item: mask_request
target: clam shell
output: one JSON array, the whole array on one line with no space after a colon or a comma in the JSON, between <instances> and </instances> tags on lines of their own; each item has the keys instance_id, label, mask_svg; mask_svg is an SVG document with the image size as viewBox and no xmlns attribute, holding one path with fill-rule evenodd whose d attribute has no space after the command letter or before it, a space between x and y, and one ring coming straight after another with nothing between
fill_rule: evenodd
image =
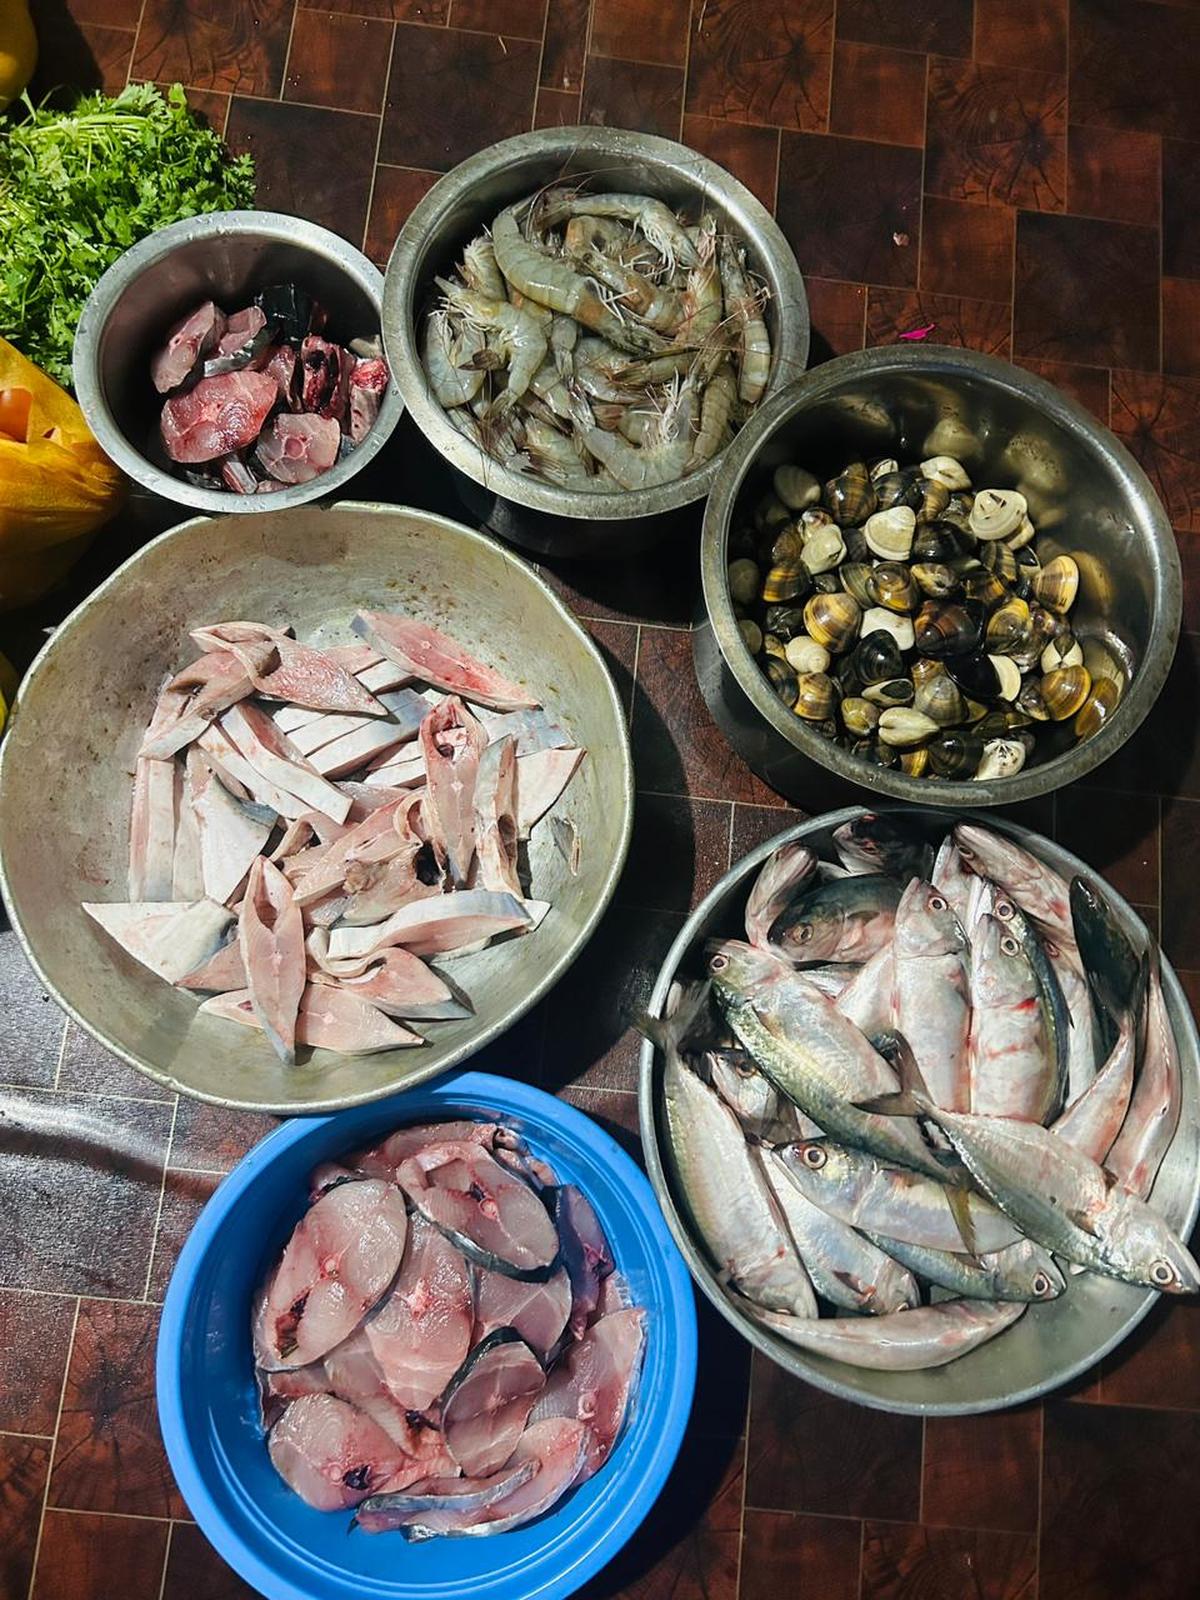
<instances>
[{"instance_id":1,"label":"clam shell","mask_svg":"<svg viewBox=\"0 0 1200 1600\"><path fill-rule=\"evenodd\" d=\"M835 594L816 594L806 604L804 614L806 630L811 637L824 646L833 654L838 654L847 649L857 636L862 610L850 595L840 592Z\"/></svg>"},{"instance_id":2,"label":"clam shell","mask_svg":"<svg viewBox=\"0 0 1200 1600\"><path fill-rule=\"evenodd\" d=\"M915 531L911 554L915 561L925 562L950 563L961 556L962 548L955 529L943 520L940 524L921 524Z\"/></svg>"},{"instance_id":3,"label":"clam shell","mask_svg":"<svg viewBox=\"0 0 1200 1600\"><path fill-rule=\"evenodd\" d=\"M956 458L946 455L939 455L927 459L921 463L921 473L926 479L939 483L951 492L971 489L971 481L962 464Z\"/></svg>"},{"instance_id":4,"label":"clam shell","mask_svg":"<svg viewBox=\"0 0 1200 1600\"><path fill-rule=\"evenodd\" d=\"M1023 494L1015 490L985 489L976 494L969 518L969 530L980 540L1000 539L1016 533L1027 513L1027 503Z\"/></svg>"},{"instance_id":5,"label":"clam shell","mask_svg":"<svg viewBox=\"0 0 1200 1600\"><path fill-rule=\"evenodd\" d=\"M775 563L770 567L762 581L761 599L768 605L797 599L810 589L810 574L802 559Z\"/></svg>"},{"instance_id":6,"label":"clam shell","mask_svg":"<svg viewBox=\"0 0 1200 1600\"><path fill-rule=\"evenodd\" d=\"M870 581L873 569L869 563L858 561L847 561L840 567L839 576L842 588L853 597L860 606L867 608L874 604Z\"/></svg>"},{"instance_id":7,"label":"clam shell","mask_svg":"<svg viewBox=\"0 0 1200 1600\"><path fill-rule=\"evenodd\" d=\"M853 696L842 699L840 708L842 720L848 734L857 738L865 738L873 734L881 716L880 708L872 702L861 696Z\"/></svg>"},{"instance_id":8,"label":"clam shell","mask_svg":"<svg viewBox=\"0 0 1200 1600\"><path fill-rule=\"evenodd\" d=\"M1026 758L1026 749L1021 741L998 738L989 740L984 745L982 756L974 776L976 780L999 779L1015 776L1023 768Z\"/></svg>"},{"instance_id":9,"label":"clam shell","mask_svg":"<svg viewBox=\"0 0 1200 1600\"><path fill-rule=\"evenodd\" d=\"M914 631L912 619L880 606L870 608L864 612L861 625L861 633L864 637L873 632L885 632L891 634L901 652L912 650L914 643Z\"/></svg>"},{"instance_id":10,"label":"clam shell","mask_svg":"<svg viewBox=\"0 0 1200 1600\"><path fill-rule=\"evenodd\" d=\"M976 649L982 637L984 621L983 608L976 602L965 600L961 602L925 601L914 619L916 648L924 654L937 658L968 654Z\"/></svg>"},{"instance_id":11,"label":"clam shell","mask_svg":"<svg viewBox=\"0 0 1200 1600\"><path fill-rule=\"evenodd\" d=\"M765 633L763 639L762 651L765 655L774 656L786 661L786 652L784 643L776 636L770 633Z\"/></svg>"},{"instance_id":12,"label":"clam shell","mask_svg":"<svg viewBox=\"0 0 1200 1600\"><path fill-rule=\"evenodd\" d=\"M963 593L969 599L976 600L989 611L1001 604L1008 594L1008 589L1004 583L996 574L977 563L974 567L964 572L962 578Z\"/></svg>"},{"instance_id":13,"label":"clam shell","mask_svg":"<svg viewBox=\"0 0 1200 1600\"><path fill-rule=\"evenodd\" d=\"M988 702L1000 698L1000 681L996 670L988 656L979 650L968 653L948 656L944 658L947 671L971 702ZM979 714L984 714L986 707L982 707ZM973 715L968 704L968 716Z\"/></svg>"},{"instance_id":14,"label":"clam shell","mask_svg":"<svg viewBox=\"0 0 1200 1600\"><path fill-rule=\"evenodd\" d=\"M983 565L1005 584L1010 587L1017 582L1020 568L1014 551L1005 541L986 541L979 546L979 559Z\"/></svg>"},{"instance_id":15,"label":"clam shell","mask_svg":"<svg viewBox=\"0 0 1200 1600\"><path fill-rule=\"evenodd\" d=\"M943 728L959 725L966 720L967 708L962 691L946 671L943 663L930 659L916 661L913 668L914 707Z\"/></svg>"},{"instance_id":16,"label":"clam shell","mask_svg":"<svg viewBox=\"0 0 1200 1600\"><path fill-rule=\"evenodd\" d=\"M875 554L888 561L903 561L907 559L912 549L916 523L915 512L909 506L897 505L887 510L877 512L867 519L864 530L868 546Z\"/></svg>"},{"instance_id":17,"label":"clam shell","mask_svg":"<svg viewBox=\"0 0 1200 1600\"><path fill-rule=\"evenodd\" d=\"M765 674L779 700L789 709L795 706L799 688L798 678L784 658L770 654L765 660L764 669Z\"/></svg>"},{"instance_id":18,"label":"clam shell","mask_svg":"<svg viewBox=\"0 0 1200 1600\"><path fill-rule=\"evenodd\" d=\"M803 564L810 574L830 572L842 562L845 556L845 546L840 530L831 526L814 534L805 541L802 557Z\"/></svg>"},{"instance_id":19,"label":"clam shell","mask_svg":"<svg viewBox=\"0 0 1200 1600\"><path fill-rule=\"evenodd\" d=\"M784 649L786 659L798 674L811 673L825 673L830 663L831 657L828 650L804 633L797 633L788 640Z\"/></svg>"},{"instance_id":20,"label":"clam shell","mask_svg":"<svg viewBox=\"0 0 1200 1600\"><path fill-rule=\"evenodd\" d=\"M1030 585L1033 595L1045 607L1061 616L1069 611L1077 595L1079 580L1079 569L1073 558L1067 555L1059 555L1041 567L1031 580Z\"/></svg>"},{"instance_id":21,"label":"clam shell","mask_svg":"<svg viewBox=\"0 0 1200 1600\"><path fill-rule=\"evenodd\" d=\"M922 561L914 564L911 568L912 576L923 594L929 598L942 599L948 598L957 592L960 586L959 575L946 562L932 561Z\"/></svg>"},{"instance_id":22,"label":"clam shell","mask_svg":"<svg viewBox=\"0 0 1200 1600\"><path fill-rule=\"evenodd\" d=\"M977 770L983 754L984 741L974 730L953 730L942 734L927 746L930 772L937 777L950 780L971 778Z\"/></svg>"},{"instance_id":23,"label":"clam shell","mask_svg":"<svg viewBox=\"0 0 1200 1600\"><path fill-rule=\"evenodd\" d=\"M876 483L882 478L888 475L899 471L899 462L893 458L883 458L871 464L869 470L872 481Z\"/></svg>"},{"instance_id":24,"label":"clam shell","mask_svg":"<svg viewBox=\"0 0 1200 1600\"><path fill-rule=\"evenodd\" d=\"M859 680L865 685L899 677L905 672L899 643L889 629L877 628L863 632L854 653L853 664Z\"/></svg>"},{"instance_id":25,"label":"clam shell","mask_svg":"<svg viewBox=\"0 0 1200 1600\"><path fill-rule=\"evenodd\" d=\"M985 639L990 652L1006 655L1016 654L1030 644L1033 634L1033 620L1028 602L1018 596L1010 596L997 606L988 619L985 631Z\"/></svg>"},{"instance_id":26,"label":"clam shell","mask_svg":"<svg viewBox=\"0 0 1200 1600\"><path fill-rule=\"evenodd\" d=\"M922 493L920 504L915 508L918 520L924 523L930 523L938 520L948 505L950 498L950 489L940 482L923 477L920 481Z\"/></svg>"},{"instance_id":27,"label":"clam shell","mask_svg":"<svg viewBox=\"0 0 1200 1600\"><path fill-rule=\"evenodd\" d=\"M920 746L913 749L902 751L900 755L899 765L901 770L910 777L918 778L926 776L929 771L929 758L928 747Z\"/></svg>"},{"instance_id":28,"label":"clam shell","mask_svg":"<svg viewBox=\"0 0 1200 1600\"><path fill-rule=\"evenodd\" d=\"M840 701L835 682L824 672L807 672L799 675L797 696L794 707L796 714L808 720L823 722L833 715Z\"/></svg>"},{"instance_id":29,"label":"clam shell","mask_svg":"<svg viewBox=\"0 0 1200 1600\"><path fill-rule=\"evenodd\" d=\"M840 526L860 525L875 511L877 502L876 490L864 462L852 462L836 477L827 482L824 488L824 503Z\"/></svg>"},{"instance_id":30,"label":"clam shell","mask_svg":"<svg viewBox=\"0 0 1200 1600\"><path fill-rule=\"evenodd\" d=\"M1029 545L1035 535L1036 529L1027 514L1022 520L1015 533L1009 536L1005 542L1010 550L1014 552Z\"/></svg>"},{"instance_id":31,"label":"clam shell","mask_svg":"<svg viewBox=\"0 0 1200 1600\"><path fill-rule=\"evenodd\" d=\"M1050 641L1040 655L1040 665L1043 676L1055 670L1083 664L1084 660L1083 648L1071 633L1067 633Z\"/></svg>"},{"instance_id":32,"label":"clam shell","mask_svg":"<svg viewBox=\"0 0 1200 1600\"><path fill-rule=\"evenodd\" d=\"M907 507L915 512L922 503L923 497L922 477L919 468L905 468L881 475L875 482L879 510L885 510L900 506Z\"/></svg>"},{"instance_id":33,"label":"clam shell","mask_svg":"<svg viewBox=\"0 0 1200 1600\"><path fill-rule=\"evenodd\" d=\"M763 648L763 633L761 627L753 619L744 618L739 621L738 626L744 640L751 653L757 655Z\"/></svg>"},{"instance_id":34,"label":"clam shell","mask_svg":"<svg viewBox=\"0 0 1200 1600\"><path fill-rule=\"evenodd\" d=\"M760 573L757 564L748 558L740 558L730 563L727 572L730 596L734 602L744 605L750 605L758 598L759 592Z\"/></svg>"},{"instance_id":35,"label":"clam shell","mask_svg":"<svg viewBox=\"0 0 1200 1600\"><path fill-rule=\"evenodd\" d=\"M773 487L775 495L785 506L794 511L800 511L817 503L821 496L821 484L813 474L795 465L784 464L776 468L773 477Z\"/></svg>"},{"instance_id":36,"label":"clam shell","mask_svg":"<svg viewBox=\"0 0 1200 1600\"><path fill-rule=\"evenodd\" d=\"M907 677L898 677L867 685L863 690L863 697L883 707L894 708L910 707L914 698L914 691L911 679Z\"/></svg>"},{"instance_id":37,"label":"clam shell","mask_svg":"<svg viewBox=\"0 0 1200 1600\"><path fill-rule=\"evenodd\" d=\"M882 712L878 723L877 736L884 743L903 748L922 743L939 733L939 725L930 718L910 707L898 707L892 706Z\"/></svg>"},{"instance_id":38,"label":"clam shell","mask_svg":"<svg viewBox=\"0 0 1200 1600\"><path fill-rule=\"evenodd\" d=\"M1040 680L1035 677L1028 677L1024 680L1015 702L1015 707L1035 721L1049 721L1049 712L1045 703Z\"/></svg>"},{"instance_id":39,"label":"clam shell","mask_svg":"<svg viewBox=\"0 0 1200 1600\"><path fill-rule=\"evenodd\" d=\"M1087 698L1074 718L1074 732L1079 739L1090 738L1102 728L1121 699L1121 687L1114 678L1102 678L1094 682Z\"/></svg>"},{"instance_id":40,"label":"clam shell","mask_svg":"<svg viewBox=\"0 0 1200 1600\"><path fill-rule=\"evenodd\" d=\"M953 492L949 502L941 517L942 522L964 533L970 533L970 517L974 502L974 495L969 491Z\"/></svg>"},{"instance_id":41,"label":"clam shell","mask_svg":"<svg viewBox=\"0 0 1200 1600\"><path fill-rule=\"evenodd\" d=\"M1013 701L1020 691L1022 679L1020 669L1009 656L997 654L989 654L987 658L990 662L997 677L999 697L1007 701Z\"/></svg>"},{"instance_id":42,"label":"clam shell","mask_svg":"<svg viewBox=\"0 0 1200 1600\"><path fill-rule=\"evenodd\" d=\"M754 523L759 532L768 533L789 521L792 513L788 506L777 497L771 490L760 498L754 510Z\"/></svg>"},{"instance_id":43,"label":"clam shell","mask_svg":"<svg viewBox=\"0 0 1200 1600\"><path fill-rule=\"evenodd\" d=\"M1086 667L1081 664L1053 670L1041 680L1042 695L1051 720L1062 721L1072 717L1082 708L1089 695L1091 687L1091 677Z\"/></svg>"},{"instance_id":44,"label":"clam shell","mask_svg":"<svg viewBox=\"0 0 1200 1600\"><path fill-rule=\"evenodd\" d=\"M901 562L893 561L882 561L872 570L867 581L867 587L874 604L900 614L908 614L915 610L920 600L920 591L908 566Z\"/></svg>"},{"instance_id":45,"label":"clam shell","mask_svg":"<svg viewBox=\"0 0 1200 1600\"><path fill-rule=\"evenodd\" d=\"M776 635L785 641L803 632L804 626L802 604L784 603L767 605L763 620L765 630Z\"/></svg>"}]
</instances>

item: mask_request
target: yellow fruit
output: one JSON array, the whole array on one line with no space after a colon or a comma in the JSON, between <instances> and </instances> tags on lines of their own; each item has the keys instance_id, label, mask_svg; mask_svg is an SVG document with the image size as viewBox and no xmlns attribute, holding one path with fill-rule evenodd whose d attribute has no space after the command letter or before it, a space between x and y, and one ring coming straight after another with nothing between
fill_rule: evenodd
<instances>
[{"instance_id":1,"label":"yellow fruit","mask_svg":"<svg viewBox=\"0 0 1200 1600\"><path fill-rule=\"evenodd\" d=\"M0 112L22 93L32 76L37 61L37 40L27 0L0 0Z\"/></svg>"}]
</instances>

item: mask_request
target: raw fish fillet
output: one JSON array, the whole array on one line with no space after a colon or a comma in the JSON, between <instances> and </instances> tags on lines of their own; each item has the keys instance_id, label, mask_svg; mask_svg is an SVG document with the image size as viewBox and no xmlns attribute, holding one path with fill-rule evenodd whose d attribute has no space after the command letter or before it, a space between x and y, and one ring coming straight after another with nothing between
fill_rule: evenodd
<instances>
[{"instance_id":1,"label":"raw fish fillet","mask_svg":"<svg viewBox=\"0 0 1200 1600\"><path fill-rule=\"evenodd\" d=\"M294 748L265 712L252 705L234 705L220 720L220 728L236 746L248 764L273 784L297 795L310 808L322 811L338 823L345 820L350 807L350 800L316 772Z\"/></svg>"},{"instance_id":2,"label":"raw fish fillet","mask_svg":"<svg viewBox=\"0 0 1200 1600\"><path fill-rule=\"evenodd\" d=\"M176 770L174 762L139 757L135 767L130 832L128 891L131 901L167 901L173 898L176 821Z\"/></svg>"},{"instance_id":3,"label":"raw fish fillet","mask_svg":"<svg viewBox=\"0 0 1200 1600\"><path fill-rule=\"evenodd\" d=\"M209 899L223 903L231 899L265 845L275 824L276 813L271 809L242 803L227 790L202 751L192 747L187 755L187 805L197 823L204 891Z\"/></svg>"},{"instance_id":4,"label":"raw fish fillet","mask_svg":"<svg viewBox=\"0 0 1200 1600\"><path fill-rule=\"evenodd\" d=\"M338 987L309 984L304 991L296 1020L295 1040L299 1044L343 1053L369 1054L391 1049L418 1045L424 1042L420 1036L394 1022L377 1007ZM261 1027L247 990L215 994L199 1006L200 1011L251 1027Z\"/></svg>"},{"instance_id":5,"label":"raw fish fillet","mask_svg":"<svg viewBox=\"0 0 1200 1600\"><path fill-rule=\"evenodd\" d=\"M254 1014L278 1055L286 1064L294 1064L297 1014L307 982L303 919L286 877L263 856L255 855L241 909L238 934Z\"/></svg>"},{"instance_id":6,"label":"raw fish fillet","mask_svg":"<svg viewBox=\"0 0 1200 1600\"><path fill-rule=\"evenodd\" d=\"M163 347L156 353L151 363L151 377L157 392L165 394L182 384L191 373L199 360L217 345L225 332L226 319L222 311L210 300L185 316L171 328Z\"/></svg>"},{"instance_id":7,"label":"raw fish fillet","mask_svg":"<svg viewBox=\"0 0 1200 1600\"><path fill-rule=\"evenodd\" d=\"M276 415L259 436L256 448L258 460L274 480L286 485L306 483L328 470L337 460L342 433L336 421L309 414L283 414Z\"/></svg>"},{"instance_id":8,"label":"raw fish fillet","mask_svg":"<svg viewBox=\"0 0 1200 1600\"><path fill-rule=\"evenodd\" d=\"M544 1204L529 1186L498 1163L476 1142L442 1142L430 1144L401 1164L397 1180L416 1208L476 1261L485 1266L517 1276L523 1272L546 1278L559 1254L559 1237Z\"/></svg>"},{"instance_id":9,"label":"raw fish fillet","mask_svg":"<svg viewBox=\"0 0 1200 1600\"><path fill-rule=\"evenodd\" d=\"M201 858L199 826L187 794L185 769L177 762L173 762L173 769L176 830L172 866L172 900L194 900L204 897L204 887Z\"/></svg>"},{"instance_id":10,"label":"raw fish fillet","mask_svg":"<svg viewBox=\"0 0 1200 1600\"><path fill-rule=\"evenodd\" d=\"M641 1360L645 1334L645 1311L639 1308L618 1311L597 1321L565 1354L547 1382L546 1389L531 1415L535 1423L551 1417L571 1418L585 1423L591 1436L579 1482L591 1476L606 1461L622 1425Z\"/></svg>"},{"instance_id":11,"label":"raw fish fillet","mask_svg":"<svg viewBox=\"0 0 1200 1600\"><path fill-rule=\"evenodd\" d=\"M383 952L379 960L357 976L342 976L324 970L312 974L314 982L335 984L339 989L371 1003L391 1016L419 1020L448 1020L470 1015L470 1009L456 998L443 980L417 957L400 947L392 947Z\"/></svg>"},{"instance_id":12,"label":"raw fish fillet","mask_svg":"<svg viewBox=\"0 0 1200 1600\"><path fill-rule=\"evenodd\" d=\"M201 625L190 630L190 637L205 651L220 651L234 644L271 643L280 639L292 638L292 627L280 627L248 620L232 619L211 624Z\"/></svg>"},{"instance_id":13,"label":"raw fish fillet","mask_svg":"<svg viewBox=\"0 0 1200 1600\"><path fill-rule=\"evenodd\" d=\"M240 787L246 797L271 808L284 818L297 819L309 809L303 800L264 776L249 764L223 730L216 725L211 725L196 742L210 759L227 788L237 795Z\"/></svg>"},{"instance_id":14,"label":"raw fish fillet","mask_svg":"<svg viewBox=\"0 0 1200 1600\"><path fill-rule=\"evenodd\" d=\"M220 947L225 931L233 921L233 914L225 907L203 899L194 902L84 903L82 908L131 956L169 983L175 983L206 961Z\"/></svg>"},{"instance_id":15,"label":"raw fish fillet","mask_svg":"<svg viewBox=\"0 0 1200 1600\"><path fill-rule=\"evenodd\" d=\"M140 756L166 760L189 743L199 739L219 714L254 691L252 675L245 660L224 648L204 655L170 682L161 695L153 718L139 750ZM270 652L264 644L248 647L260 660L265 660Z\"/></svg>"},{"instance_id":16,"label":"raw fish fillet","mask_svg":"<svg viewBox=\"0 0 1200 1600\"><path fill-rule=\"evenodd\" d=\"M401 1461L399 1449L379 1426L357 1408L328 1394L315 1394L295 1399L272 1429L268 1443L271 1460L283 1479L307 1504L320 1511L345 1510L381 1488L396 1471Z\"/></svg>"},{"instance_id":17,"label":"raw fish fillet","mask_svg":"<svg viewBox=\"0 0 1200 1600\"><path fill-rule=\"evenodd\" d=\"M246 973L239 940L235 937L192 972L177 980L177 986L191 990L207 990L220 993L246 989Z\"/></svg>"},{"instance_id":18,"label":"raw fish fillet","mask_svg":"<svg viewBox=\"0 0 1200 1600\"><path fill-rule=\"evenodd\" d=\"M445 1477L421 1479L399 1493L383 1492L360 1504L354 1524L368 1533L395 1531L419 1519L419 1515L431 1511L449 1509L458 1513L479 1511L532 1480L539 1468L537 1461L530 1460L513 1467L504 1467L484 1478Z\"/></svg>"},{"instance_id":19,"label":"raw fish fillet","mask_svg":"<svg viewBox=\"0 0 1200 1600\"><path fill-rule=\"evenodd\" d=\"M423 1412L438 1398L468 1353L472 1327L471 1285L468 1267L460 1252L418 1213L411 1217L409 1242L398 1277L389 1294L363 1328L391 1392L402 1406Z\"/></svg>"},{"instance_id":20,"label":"raw fish fillet","mask_svg":"<svg viewBox=\"0 0 1200 1600\"><path fill-rule=\"evenodd\" d=\"M586 752L582 748L541 750L517 759L517 812L518 834L521 839L528 838L533 827L557 801L573 777Z\"/></svg>"},{"instance_id":21,"label":"raw fish fillet","mask_svg":"<svg viewBox=\"0 0 1200 1600\"><path fill-rule=\"evenodd\" d=\"M581 1337L598 1303L601 1283L614 1268L613 1256L593 1208L583 1193L575 1185L564 1185L555 1192L553 1211L562 1244L563 1260L570 1278L572 1293L570 1328L575 1339Z\"/></svg>"},{"instance_id":22,"label":"raw fish fillet","mask_svg":"<svg viewBox=\"0 0 1200 1600\"><path fill-rule=\"evenodd\" d=\"M322 855L305 874L305 879L296 895L301 906L315 902L330 891L341 887L358 850L381 839L398 855L413 843L397 825L401 802L394 802L372 812L362 821L349 828L327 846Z\"/></svg>"},{"instance_id":23,"label":"raw fish fillet","mask_svg":"<svg viewBox=\"0 0 1200 1600\"><path fill-rule=\"evenodd\" d=\"M279 639L274 642L279 664L264 674L260 672L255 678L255 688L262 695L312 709L327 711L382 715L386 709L337 658L318 648L289 639Z\"/></svg>"},{"instance_id":24,"label":"raw fish fillet","mask_svg":"<svg viewBox=\"0 0 1200 1600\"><path fill-rule=\"evenodd\" d=\"M488 743L485 730L456 695L451 695L431 710L420 725L419 736L427 778L427 813L435 832L439 856L445 854L455 886L465 886L475 848L475 792L481 757Z\"/></svg>"},{"instance_id":25,"label":"raw fish fillet","mask_svg":"<svg viewBox=\"0 0 1200 1600\"><path fill-rule=\"evenodd\" d=\"M355 632L370 639L390 659L414 676L436 687L469 700L501 710L537 707L538 701L527 692L472 656L447 635L428 625L406 616L381 612L361 611L351 624Z\"/></svg>"},{"instance_id":26,"label":"raw fish fillet","mask_svg":"<svg viewBox=\"0 0 1200 1600\"><path fill-rule=\"evenodd\" d=\"M190 464L205 462L249 446L257 438L277 398L276 380L266 373L244 370L201 379L192 389L163 403L160 428L167 455L175 462Z\"/></svg>"},{"instance_id":27,"label":"raw fish fillet","mask_svg":"<svg viewBox=\"0 0 1200 1600\"><path fill-rule=\"evenodd\" d=\"M475 1267L475 1339L480 1340L500 1328L512 1327L543 1361L563 1334L571 1308L571 1285L566 1269L560 1268L545 1283L527 1283L482 1267Z\"/></svg>"},{"instance_id":28,"label":"raw fish fillet","mask_svg":"<svg viewBox=\"0 0 1200 1600\"><path fill-rule=\"evenodd\" d=\"M423 1513L405 1526L409 1539L419 1540L443 1534L484 1536L506 1532L535 1519L553 1506L579 1478L587 1458L592 1435L584 1423L564 1418L550 1418L527 1427L505 1470L535 1459L539 1469L532 1479L479 1511L436 1510Z\"/></svg>"},{"instance_id":29,"label":"raw fish fillet","mask_svg":"<svg viewBox=\"0 0 1200 1600\"><path fill-rule=\"evenodd\" d=\"M546 1378L537 1356L511 1329L500 1329L473 1350L444 1395L440 1409L447 1450L467 1476L480 1477L500 1469L511 1456L537 1398L546 1386Z\"/></svg>"},{"instance_id":30,"label":"raw fish fillet","mask_svg":"<svg viewBox=\"0 0 1200 1600\"><path fill-rule=\"evenodd\" d=\"M391 1392L362 1324L323 1359L323 1369L327 1388L339 1398L357 1406L381 1426L402 1451L406 1460L385 1486L390 1493L433 1473L456 1471L456 1463L448 1453L442 1433L423 1416L404 1407Z\"/></svg>"},{"instance_id":31,"label":"raw fish fillet","mask_svg":"<svg viewBox=\"0 0 1200 1600\"><path fill-rule=\"evenodd\" d=\"M524 905L512 895L476 890L444 895L406 905L378 926L358 928L335 928L331 934L330 955L334 960L369 954L394 944L402 944L417 954L432 955L456 950L508 931L528 928L531 919Z\"/></svg>"},{"instance_id":32,"label":"raw fish fillet","mask_svg":"<svg viewBox=\"0 0 1200 1600\"><path fill-rule=\"evenodd\" d=\"M476 866L473 883L487 890L508 892L520 898L522 890L517 869L518 846L516 783L517 779L516 740L510 735L503 735L492 742L481 756L475 794L476 820L475 830Z\"/></svg>"},{"instance_id":33,"label":"raw fish fillet","mask_svg":"<svg viewBox=\"0 0 1200 1600\"><path fill-rule=\"evenodd\" d=\"M370 1147L349 1158L352 1165L371 1176L385 1177L394 1182L401 1164L434 1142L476 1142L490 1150L499 1130L496 1123L463 1120L429 1125L416 1125L396 1130L378 1145Z\"/></svg>"}]
</instances>

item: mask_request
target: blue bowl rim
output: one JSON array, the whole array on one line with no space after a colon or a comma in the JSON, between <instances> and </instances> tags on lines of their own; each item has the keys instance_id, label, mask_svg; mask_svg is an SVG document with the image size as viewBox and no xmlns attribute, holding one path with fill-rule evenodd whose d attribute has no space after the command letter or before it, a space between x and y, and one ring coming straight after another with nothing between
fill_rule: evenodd
<instances>
[{"instance_id":1,"label":"blue bowl rim","mask_svg":"<svg viewBox=\"0 0 1200 1600\"><path fill-rule=\"evenodd\" d=\"M436 1098L461 1111L478 1102L525 1116L533 1126L552 1121L569 1139L593 1142L593 1158L606 1164L643 1216L665 1262L673 1364L663 1423L647 1444L639 1496L624 1498L619 1513L563 1575L566 1587L540 1588L537 1600L563 1600L610 1561L630 1539L659 1496L679 1452L692 1407L696 1377L698 1334L693 1284L646 1175L607 1131L575 1106L528 1084L489 1073L460 1071L385 1100L318 1117L294 1117L273 1130L225 1176L204 1207L178 1256L166 1294L157 1340L155 1372L160 1431L177 1486L204 1536L240 1577L273 1600L316 1600L315 1593L280 1585L279 1575L228 1526L198 1468L185 1423L180 1380L182 1348L193 1282L218 1231L260 1173L279 1156L317 1130L351 1118L405 1119L405 1100Z\"/></svg>"}]
</instances>

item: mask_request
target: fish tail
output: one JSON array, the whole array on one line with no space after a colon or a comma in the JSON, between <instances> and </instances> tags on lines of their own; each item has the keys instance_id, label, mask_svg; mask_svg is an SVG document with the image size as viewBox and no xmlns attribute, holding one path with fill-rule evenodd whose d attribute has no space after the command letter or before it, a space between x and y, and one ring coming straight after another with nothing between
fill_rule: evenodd
<instances>
[{"instance_id":1,"label":"fish tail","mask_svg":"<svg viewBox=\"0 0 1200 1600\"><path fill-rule=\"evenodd\" d=\"M674 1011L667 1016L657 1017L643 1010L634 1014L633 1023L640 1033L666 1055L674 1051L678 1054L708 1002L711 986L707 983L698 983L684 987Z\"/></svg>"}]
</instances>

